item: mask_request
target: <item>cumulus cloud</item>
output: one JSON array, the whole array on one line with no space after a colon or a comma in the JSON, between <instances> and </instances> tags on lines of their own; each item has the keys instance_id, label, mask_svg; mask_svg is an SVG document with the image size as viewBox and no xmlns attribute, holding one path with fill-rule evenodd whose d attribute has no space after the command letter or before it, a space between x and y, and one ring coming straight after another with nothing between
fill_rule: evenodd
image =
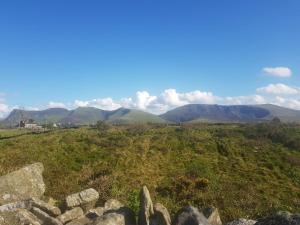
<instances>
[{"instance_id":1,"label":"cumulus cloud","mask_svg":"<svg viewBox=\"0 0 300 225\"><path fill-rule=\"evenodd\" d=\"M286 67L266 67L261 70L266 74L270 76L281 77L290 77L292 74L292 70L290 68Z\"/></svg>"},{"instance_id":2,"label":"cumulus cloud","mask_svg":"<svg viewBox=\"0 0 300 225\"><path fill-rule=\"evenodd\" d=\"M48 103L48 108L66 108L66 105L64 103L60 102L52 102L52 101Z\"/></svg>"},{"instance_id":3,"label":"cumulus cloud","mask_svg":"<svg viewBox=\"0 0 300 225\"><path fill-rule=\"evenodd\" d=\"M258 93L272 94L279 95L295 95L300 93L300 89L298 88L294 88L284 84L280 83L276 84L270 84L267 86L259 88L257 90Z\"/></svg>"},{"instance_id":4,"label":"cumulus cloud","mask_svg":"<svg viewBox=\"0 0 300 225\"><path fill-rule=\"evenodd\" d=\"M10 111L10 110L9 106L5 104L0 102L0 118L2 118L6 116Z\"/></svg>"},{"instance_id":5,"label":"cumulus cloud","mask_svg":"<svg viewBox=\"0 0 300 225\"><path fill-rule=\"evenodd\" d=\"M234 105L241 105L245 104L247 105L258 104L262 104L267 103L267 101L263 96L259 95L251 95L249 96L244 96L230 97L226 97L223 99L222 100L223 104Z\"/></svg>"},{"instance_id":6,"label":"cumulus cloud","mask_svg":"<svg viewBox=\"0 0 300 225\"><path fill-rule=\"evenodd\" d=\"M76 107L92 107L99 108L105 110L114 110L121 107L121 105L117 103L111 98L104 98L102 99L95 99L87 101L77 100L75 100L74 105Z\"/></svg>"}]
</instances>

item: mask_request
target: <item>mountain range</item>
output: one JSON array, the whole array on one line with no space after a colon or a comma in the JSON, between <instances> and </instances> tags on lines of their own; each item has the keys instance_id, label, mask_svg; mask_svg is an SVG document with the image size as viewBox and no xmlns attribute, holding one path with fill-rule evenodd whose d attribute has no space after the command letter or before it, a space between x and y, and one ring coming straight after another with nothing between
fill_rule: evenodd
<instances>
[{"instance_id":1,"label":"mountain range","mask_svg":"<svg viewBox=\"0 0 300 225\"><path fill-rule=\"evenodd\" d=\"M229 106L219 105L197 104L191 104L182 106L169 111L161 115L156 115L138 110L132 109L121 108L111 111L90 107L80 107L73 110L69 110L61 108L54 108L38 111L31 111L15 109L9 114L9 116L0 122L3 126L13 126L23 119L29 120L30 119L34 120L37 124L56 123L73 124L82 125L93 124L100 120L112 123L126 124L137 123L177 123L200 122L219 122L223 123L230 122L258 122L269 121L276 117L277 117L284 122L300 122L300 111L269 104L259 105L233 105Z\"/></svg>"}]
</instances>

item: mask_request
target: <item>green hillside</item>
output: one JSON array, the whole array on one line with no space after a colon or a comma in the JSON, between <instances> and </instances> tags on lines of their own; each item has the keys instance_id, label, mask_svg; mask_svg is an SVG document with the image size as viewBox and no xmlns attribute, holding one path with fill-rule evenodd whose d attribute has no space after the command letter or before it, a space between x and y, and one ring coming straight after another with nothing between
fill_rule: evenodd
<instances>
[{"instance_id":1,"label":"green hillside","mask_svg":"<svg viewBox=\"0 0 300 225\"><path fill-rule=\"evenodd\" d=\"M138 196L141 185L147 184L154 199L167 207L173 215L180 207L190 204L201 208L210 205L219 208L221 215L225 222L238 218L257 218L279 210L287 210L293 212L300 212L300 125L291 125L274 123L250 124L226 124L222 125L206 124L185 124L181 126L159 125L138 125L110 126L104 130L98 130L91 127L84 127L77 129L54 130L46 133L34 134L27 133L23 130L0 130L0 176L32 162L42 162L45 166L44 176L47 188L46 195L62 200L69 194L91 187L99 191L101 203L110 198L119 199L137 211L138 207Z\"/></svg>"}]
</instances>

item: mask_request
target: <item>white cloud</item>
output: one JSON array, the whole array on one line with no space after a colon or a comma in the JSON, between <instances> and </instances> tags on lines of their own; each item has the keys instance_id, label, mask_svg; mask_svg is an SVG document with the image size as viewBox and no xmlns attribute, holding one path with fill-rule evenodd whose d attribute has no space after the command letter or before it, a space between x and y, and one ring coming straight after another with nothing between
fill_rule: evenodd
<instances>
[{"instance_id":1,"label":"white cloud","mask_svg":"<svg viewBox=\"0 0 300 225\"><path fill-rule=\"evenodd\" d=\"M263 72L268 75L278 77L290 77L292 74L292 70L290 68L286 67L266 67L262 69Z\"/></svg>"},{"instance_id":2,"label":"white cloud","mask_svg":"<svg viewBox=\"0 0 300 225\"><path fill-rule=\"evenodd\" d=\"M280 96L276 96L273 102L273 104L274 104L285 107L289 108L294 109L300 110L300 98L297 99L293 98L285 98Z\"/></svg>"},{"instance_id":3,"label":"white cloud","mask_svg":"<svg viewBox=\"0 0 300 225\"><path fill-rule=\"evenodd\" d=\"M121 107L121 105L117 103L111 98L105 98L101 99L95 99L88 101L75 100L74 105L76 107L92 107L99 108L105 110L114 110Z\"/></svg>"},{"instance_id":4,"label":"white cloud","mask_svg":"<svg viewBox=\"0 0 300 225\"><path fill-rule=\"evenodd\" d=\"M248 105L255 104L262 104L267 103L266 99L263 96L259 95L251 95L249 96L243 96L229 97L225 97L225 98L221 100L220 104L236 105L240 105L244 104Z\"/></svg>"},{"instance_id":5,"label":"white cloud","mask_svg":"<svg viewBox=\"0 0 300 225\"><path fill-rule=\"evenodd\" d=\"M295 95L299 93L300 93L300 89L299 88L295 88L288 86L284 84L279 83L277 84L270 84L267 86L259 88L257 90L258 93L272 94L279 95Z\"/></svg>"},{"instance_id":6,"label":"white cloud","mask_svg":"<svg viewBox=\"0 0 300 225\"><path fill-rule=\"evenodd\" d=\"M48 103L48 108L66 108L66 105L64 103L60 102L52 102L52 101Z\"/></svg>"},{"instance_id":7,"label":"white cloud","mask_svg":"<svg viewBox=\"0 0 300 225\"><path fill-rule=\"evenodd\" d=\"M10 111L10 110L9 106L5 104L0 102L0 118L2 118L6 116Z\"/></svg>"}]
</instances>

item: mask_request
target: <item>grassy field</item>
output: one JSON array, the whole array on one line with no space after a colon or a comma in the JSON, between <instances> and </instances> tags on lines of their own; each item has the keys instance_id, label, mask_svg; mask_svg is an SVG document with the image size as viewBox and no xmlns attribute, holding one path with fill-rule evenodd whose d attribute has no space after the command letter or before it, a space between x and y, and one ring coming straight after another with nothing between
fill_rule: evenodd
<instances>
[{"instance_id":1,"label":"grassy field","mask_svg":"<svg viewBox=\"0 0 300 225\"><path fill-rule=\"evenodd\" d=\"M246 125L228 124L224 125L202 124L175 126L157 125L113 126L104 130L87 127L76 129L56 130L38 134L33 134L18 130L0 130L0 176L32 162L42 162L45 167L44 177L47 187L46 195L62 200L68 194L90 187L97 189L100 193L102 202L110 198L117 198L130 206L137 211L138 207L138 195L141 185L146 184L149 188L154 200L162 203L173 213L181 207L190 204L197 206L201 208L212 205L219 208L224 221L242 217L256 218L277 210L287 210L293 212L300 212L300 126L296 125L278 124L268 124Z\"/></svg>"}]
</instances>

